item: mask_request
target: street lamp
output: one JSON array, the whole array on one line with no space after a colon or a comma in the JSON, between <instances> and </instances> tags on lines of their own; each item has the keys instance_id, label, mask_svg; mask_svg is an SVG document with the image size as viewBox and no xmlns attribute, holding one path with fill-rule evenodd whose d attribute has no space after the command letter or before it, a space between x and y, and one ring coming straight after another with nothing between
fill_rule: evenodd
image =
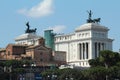
<instances>
[{"instance_id":1,"label":"street lamp","mask_svg":"<svg viewBox=\"0 0 120 80\"><path fill-rule=\"evenodd\" d=\"M47 78L47 80L50 80L50 75L48 75Z\"/></svg>"},{"instance_id":2,"label":"street lamp","mask_svg":"<svg viewBox=\"0 0 120 80\"><path fill-rule=\"evenodd\" d=\"M9 80L13 80L11 78L12 66L8 67L5 66L4 68L4 72L8 72L9 74Z\"/></svg>"},{"instance_id":3,"label":"street lamp","mask_svg":"<svg viewBox=\"0 0 120 80\"><path fill-rule=\"evenodd\" d=\"M33 62L30 66L30 80L32 80L32 69L34 68L31 68L36 66L35 62L34 64Z\"/></svg>"},{"instance_id":4,"label":"street lamp","mask_svg":"<svg viewBox=\"0 0 120 80\"><path fill-rule=\"evenodd\" d=\"M52 74L52 80L56 80L57 76L58 75Z\"/></svg>"},{"instance_id":5,"label":"street lamp","mask_svg":"<svg viewBox=\"0 0 120 80\"><path fill-rule=\"evenodd\" d=\"M67 76L65 79L68 80Z\"/></svg>"},{"instance_id":6,"label":"street lamp","mask_svg":"<svg viewBox=\"0 0 120 80\"><path fill-rule=\"evenodd\" d=\"M13 80L11 78L12 66L9 67L9 68L10 80Z\"/></svg>"},{"instance_id":7,"label":"street lamp","mask_svg":"<svg viewBox=\"0 0 120 80\"><path fill-rule=\"evenodd\" d=\"M34 68L31 68L36 66L36 64L31 62L29 66L29 80L33 80L32 77L32 73L33 73L32 69ZM26 66L26 64L23 64L24 69ZM21 80L25 80L24 79L23 75Z\"/></svg>"},{"instance_id":8,"label":"street lamp","mask_svg":"<svg viewBox=\"0 0 120 80\"><path fill-rule=\"evenodd\" d=\"M58 75L53 74L51 75L49 75L47 76L48 80L56 80L57 76Z\"/></svg>"},{"instance_id":9,"label":"street lamp","mask_svg":"<svg viewBox=\"0 0 120 80\"><path fill-rule=\"evenodd\" d=\"M72 77L66 77L65 80L74 80L74 78Z\"/></svg>"},{"instance_id":10,"label":"street lamp","mask_svg":"<svg viewBox=\"0 0 120 80\"><path fill-rule=\"evenodd\" d=\"M70 78L70 80L73 80L73 78Z\"/></svg>"},{"instance_id":11,"label":"street lamp","mask_svg":"<svg viewBox=\"0 0 120 80\"><path fill-rule=\"evenodd\" d=\"M21 80L25 80L26 78L25 73L23 74L24 73L20 74L19 75L19 79ZM23 64L24 72L25 70L25 69L27 65L25 64Z\"/></svg>"}]
</instances>

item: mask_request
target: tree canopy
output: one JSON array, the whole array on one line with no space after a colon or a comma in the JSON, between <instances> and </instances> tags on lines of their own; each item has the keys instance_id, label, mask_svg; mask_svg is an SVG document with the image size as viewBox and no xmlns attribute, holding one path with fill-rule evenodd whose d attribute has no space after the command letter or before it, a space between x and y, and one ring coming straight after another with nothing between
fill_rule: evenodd
<instances>
[{"instance_id":1,"label":"tree canopy","mask_svg":"<svg viewBox=\"0 0 120 80\"><path fill-rule=\"evenodd\" d=\"M96 71L94 70L98 70L100 73L100 69L99 71L100 68L101 70L105 75L106 73L106 80L108 80L109 77L109 80L115 79L118 78L120 79L120 74L119 76L120 70L119 66L120 68L120 54L119 53L108 50L103 50L105 51L100 51L100 56L97 58L89 60L89 63L91 67L89 70ZM98 66L102 66L100 67L102 68L99 67L99 70L98 68ZM104 68L106 69L103 69ZM89 74L89 71L88 72ZM102 76L102 73L101 74Z\"/></svg>"}]
</instances>

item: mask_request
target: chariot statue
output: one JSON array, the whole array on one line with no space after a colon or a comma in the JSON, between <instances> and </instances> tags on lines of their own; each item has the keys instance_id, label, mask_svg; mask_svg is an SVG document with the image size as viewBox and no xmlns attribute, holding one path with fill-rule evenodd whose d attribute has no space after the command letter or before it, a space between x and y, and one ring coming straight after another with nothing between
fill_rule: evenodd
<instances>
[{"instance_id":1,"label":"chariot statue","mask_svg":"<svg viewBox=\"0 0 120 80\"><path fill-rule=\"evenodd\" d=\"M26 28L25 33L36 33L36 29L37 31L36 27L35 29L30 29L30 27L29 22L26 23L27 29Z\"/></svg>"},{"instance_id":2,"label":"chariot statue","mask_svg":"<svg viewBox=\"0 0 120 80\"><path fill-rule=\"evenodd\" d=\"M93 14L91 10L86 12L88 13L88 16L87 23L99 23L101 19L101 18L92 19L92 14Z\"/></svg>"}]
</instances>

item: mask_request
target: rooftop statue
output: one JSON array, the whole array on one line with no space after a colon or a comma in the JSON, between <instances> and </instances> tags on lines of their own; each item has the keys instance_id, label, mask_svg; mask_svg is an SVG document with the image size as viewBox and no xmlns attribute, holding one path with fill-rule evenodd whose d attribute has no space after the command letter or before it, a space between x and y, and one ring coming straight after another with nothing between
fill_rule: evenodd
<instances>
[{"instance_id":1,"label":"rooftop statue","mask_svg":"<svg viewBox=\"0 0 120 80\"><path fill-rule=\"evenodd\" d=\"M96 18L98 19L93 19L94 23L96 23L100 22L101 18Z\"/></svg>"},{"instance_id":2,"label":"rooftop statue","mask_svg":"<svg viewBox=\"0 0 120 80\"><path fill-rule=\"evenodd\" d=\"M89 11L87 11L89 16L88 15L88 19L91 19L92 15L93 14L91 10Z\"/></svg>"},{"instance_id":3,"label":"rooftop statue","mask_svg":"<svg viewBox=\"0 0 120 80\"><path fill-rule=\"evenodd\" d=\"M26 28L25 33L36 33L36 29L37 31L36 27L35 29L30 29L30 27L29 22L26 23L27 29Z\"/></svg>"},{"instance_id":4,"label":"rooftop statue","mask_svg":"<svg viewBox=\"0 0 120 80\"><path fill-rule=\"evenodd\" d=\"M88 13L88 16L87 23L99 23L101 19L102 18L92 19L92 14L93 14L91 10L86 12Z\"/></svg>"},{"instance_id":5,"label":"rooftop statue","mask_svg":"<svg viewBox=\"0 0 120 80\"><path fill-rule=\"evenodd\" d=\"M30 27L29 22L28 21L26 24L28 31Z\"/></svg>"}]
</instances>

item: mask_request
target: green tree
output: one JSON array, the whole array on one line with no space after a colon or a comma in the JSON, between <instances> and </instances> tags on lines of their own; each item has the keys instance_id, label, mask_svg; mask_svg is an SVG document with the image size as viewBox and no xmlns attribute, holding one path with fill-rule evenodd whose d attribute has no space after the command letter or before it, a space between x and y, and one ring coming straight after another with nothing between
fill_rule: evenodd
<instances>
[{"instance_id":1,"label":"green tree","mask_svg":"<svg viewBox=\"0 0 120 80\"><path fill-rule=\"evenodd\" d=\"M8 61L4 61L4 66L5 72L3 73L10 74L6 76L9 77L11 74L12 80L16 80L18 75L24 73L25 71L23 67L24 62L21 60L6 60ZM14 76L13 77L13 75L14 75Z\"/></svg>"},{"instance_id":2,"label":"green tree","mask_svg":"<svg viewBox=\"0 0 120 80\"><path fill-rule=\"evenodd\" d=\"M99 57L98 58L92 59L91 58L88 62L90 63L88 64L92 66L90 67L102 66L104 65L102 64L104 63L100 62Z\"/></svg>"},{"instance_id":3,"label":"green tree","mask_svg":"<svg viewBox=\"0 0 120 80\"><path fill-rule=\"evenodd\" d=\"M84 77L81 71L79 70L67 68L65 69L59 69L49 70L42 72L42 76L43 76L45 80L49 79L48 78L49 75L51 78L52 74L56 75L56 80L67 80L65 79L71 80L69 79L78 80L84 80Z\"/></svg>"},{"instance_id":4,"label":"green tree","mask_svg":"<svg viewBox=\"0 0 120 80\"><path fill-rule=\"evenodd\" d=\"M106 68L117 65L120 65L120 54L119 53L108 50L103 50L105 51L100 51L100 57L98 57L94 59L89 60L89 63L91 67L101 66L105 66Z\"/></svg>"},{"instance_id":5,"label":"green tree","mask_svg":"<svg viewBox=\"0 0 120 80\"><path fill-rule=\"evenodd\" d=\"M95 67L92 69L94 69L98 66L104 66L107 71L110 71L112 72L109 72L110 74L106 74L106 80L108 80L108 75L111 76L112 73L113 75L113 72L111 70L114 70L116 68L112 69L110 69L114 66L120 66L120 54L119 53L108 50L103 50L105 51L100 51L100 57L97 57L99 58L89 60L89 65L90 63L91 67ZM118 72L117 71L116 69L116 72L117 73L120 73ZM115 74L115 73L114 73L114 74Z\"/></svg>"},{"instance_id":6,"label":"green tree","mask_svg":"<svg viewBox=\"0 0 120 80\"><path fill-rule=\"evenodd\" d=\"M61 75L59 76L59 80L66 80L64 79L71 80L69 79L78 80L83 80L84 78L84 77L81 71L76 69L71 69L67 68L69 69L64 69L61 71Z\"/></svg>"},{"instance_id":7,"label":"green tree","mask_svg":"<svg viewBox=\"0 0 120 80\"><path fill-rule=\"evenodd\" d=\"M120 79L120 67L118 66L112 66L114 67L110 67L108 71L109 72L108 76L109 74L109 80Z\"/></svg>"},{"instance_id":8,"label":"green tree","mask_svg":"<svg viewBox=\"0 0 120 80\"><path fill-rule=\"evenodd\" d=\"M119 54L118 53L107 50L103 51L101 51L100 54L100 61L104 63L105 68L108 70L108 67L112 66L117 64L119 59ZM108 80L108 75L106 75L106 80Z\"/></svg>"},{"instance_id":9,"label":"green tree","mask_svg":"<svg viewBox=\"0 0 120 80\"><path fill-rule=\"evenodd\" d=\"M104 68L106 67L98 66L96 67L90 68L82 71L83 75L84 73L85 80L105 80L105 76L106 77L105 75L108 73L106 69Z\"/></svg>"},{"instance_id":10,"label":"green tree","mask_svg":"<svg viewBox=\"0 0 120 80\"><path fill-rule=\"evenodd\" d=\"M100 51L100 58L99 58L102 63L103 63L106 68L106 69L113 64L113 59L114 61L115 56L113 52L108 50L104 50L106 51Z\"/></svg>"}]
</instances>

